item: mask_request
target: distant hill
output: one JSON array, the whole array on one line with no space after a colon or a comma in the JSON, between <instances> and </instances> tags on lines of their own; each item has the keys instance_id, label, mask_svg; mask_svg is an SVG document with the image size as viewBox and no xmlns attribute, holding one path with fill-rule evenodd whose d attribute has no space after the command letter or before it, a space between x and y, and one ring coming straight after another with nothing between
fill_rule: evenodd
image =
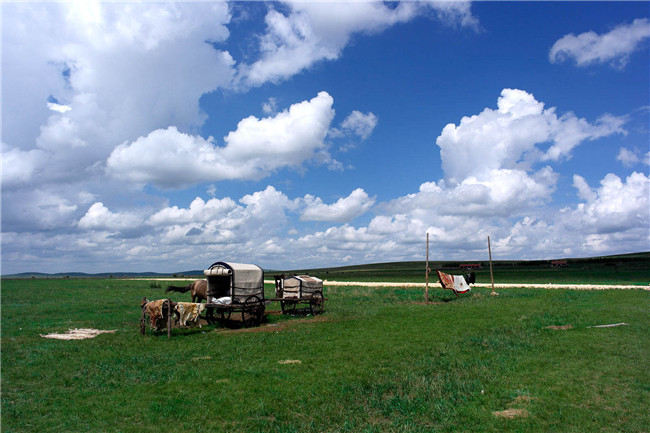
<instances>
[{"instance_id":1,"label":"distant hill","mask_svg":"<svg viewBox=\"0 0 650 433\"><path fill-rule=\"evenodd\" d=\"M326 278L343 278L347 275L356 275L370 274L377 276L382 274L391 275L398 273L405 275L422 275L425 265L425 261L389 262L324 268L274 269L264 269L268 277L279 273L292 274L306 274L326 276ZM565 261L568 266L575 265L589 266L594 265L605 267L617 264L623 264L628 267L647 269L650 263L650 252L635 253L583 258L566 258L539 260L493 260L494 269L517 268L548 268L552 261L560 260ZM49 273L28 272L8 275L3 275L2 278L12 279L25 278L135 278L140 277L171 278L192 277L203 278L203 270L190 270L175 273L139 272L110 272L92 274L76 272L47 274ZM449 261L431 260L428 265L432 269L459 269L462 264L479 264L483 271L489 269L489 260Z\"/></svg>"},{"instance_id":2,"label":"distant hill","mask_svg":"<svg viewBox=\"0 0 650 433\"><path fill-rule=\"evenodd\" d=\"M194 277L198 278L203 276L203 270L193 270L184 272L172 273L140 272L119 272L109 273L111 272L91 274L78 272L60 273L51 273L53 274L34 272L28 272L16 274L3 275L2 278L13 279L36 278L133 278L144 277L167 278Z\"/></svg>"},{"instance_id":3,"label":"distant hill","mask_svg":"<svg viewBox=\"0 0 650 433\"><path fill-rule=\"evenodd\" d=\"M647 264L650 260L650 252L634 253L583 258L567 258L536 260L493 260L493 266L501 268L508 267L524 268L529 267L548 267L553 261L566 261L567 265L574 264L590 264L635 263ZM324 273L341 273L366 271L371 272L382 271L395 271L416 270L421 273L425 266L425 260L419 261L389 262L325 268L305 268L290 270L275 270L266 272L289 272L297 274ZM430 260L429 267L433 269L458 269L464 264L479 264L483 270L489 268L489 260L452 261Z\"/></svg>"}]
</instances>

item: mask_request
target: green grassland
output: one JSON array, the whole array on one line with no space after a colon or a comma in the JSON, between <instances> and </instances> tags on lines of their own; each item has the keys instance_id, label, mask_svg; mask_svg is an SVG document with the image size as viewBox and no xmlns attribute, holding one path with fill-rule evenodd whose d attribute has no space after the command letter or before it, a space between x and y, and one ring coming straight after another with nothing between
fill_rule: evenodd
<instances>
[{"instance_id":1,"label":"green grassland","mask_svg":"<svg viewBox=\"0 0 650 433\"><path fill-rule=\"evenodd\" d=\"M650 363L650 292L643 290L572 291L517 288L499 291L499 296L489 296L489 289L477 289L459 298L432 285L430 305L423 303L422 289L326 286L325 314L318 316L284 317L272 303L262 326L251 330L214 326L173 330L171 338L148 329L145 337L139 334L140 300L163 298L165 283L108 279L26 279L2 281L2 334L1 338L2 432L221 432L645 432L650 424ZM650 283L647 269L626 270L603 265L599 282ZM66 341L44 339L39 335L73 328L117 329L115 334L104 334L88 340ZM535 270L536 283L572 272L572 266L559 270ZM377 278L358 271L372 280L391 277L377 269ZM590 326L622 322L627 326L596 328ZM174 301L189 301L189 294L173 294ZM513 418L497 416L510 409ZM577 266L569 279L580 278ZM503 267L494 277L503 282Z\"/></svg>"}]
</instances>

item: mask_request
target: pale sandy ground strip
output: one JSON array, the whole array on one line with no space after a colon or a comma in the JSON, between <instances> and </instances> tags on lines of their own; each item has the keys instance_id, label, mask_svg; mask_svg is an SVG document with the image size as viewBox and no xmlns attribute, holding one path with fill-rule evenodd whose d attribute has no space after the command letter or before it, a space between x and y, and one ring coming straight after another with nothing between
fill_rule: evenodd
<instances>
[{"instance_id":1,"label":"pale sandy ground strip","mask_svg":"<svg viewBox=\"0 0 650 433\"><path fill-rule=\"evenodd\" d=\"M576 284L552 284L516 283L494 283L494 289L524 288L562 289L579 290L609 290L613 289L626 290L643 290L650 291L650 284L640 285L598 285ZM373 287L425 287L427 283L389 282L355 282L333 281L324 280L323 284L326 286L350 286ZM132 278L128 280L171 281L193 281L197 278ZM471 285L472 287L487 288L492 288L492 284L479 283ZM429 285L433 288L440 285L432 281ZM274 280L265 280L265 284L274 284Z\"/></svg>"},{"instance_id":2,"label":"pale sandy ground strip","mask_svg":"<svg viewBox=\"0 0 650 433\"><path fill-rule=\"evenodd\" d=\"M638 289L650 291L650 285L592 285L570 284L543 284L521 283L506 284L504 283L495 283L494 288L502 289L511 288L533 288L556 289L587 290L622 289ZM338 286L364 286L395 287L425 287L427 283L408 283L386 282L347 282L329 281L325 280L323 285ZM472 287L491 288L491 284L477 283L479 284L472 284ZM437 282L430 282L430 287L434 287L438 286ZM273 281L268 282L273 284Z\"/></svg>"}]
</instances>

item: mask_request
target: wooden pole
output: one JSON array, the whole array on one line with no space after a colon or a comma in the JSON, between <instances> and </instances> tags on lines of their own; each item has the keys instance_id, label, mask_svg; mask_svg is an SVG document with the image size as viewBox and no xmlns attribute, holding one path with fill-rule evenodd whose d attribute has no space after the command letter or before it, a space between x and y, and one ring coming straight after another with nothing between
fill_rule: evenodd
<instances>
[{"instance_id":1,"label":"wooden pole","mask_svg":"<svg viewBox=\"0 0 650 433\"><path fill-rule=\"evenodd\" d=\"M426 236L426 263L425 276L426 274L425 297L426 303L429 303L429 271L430 273L429 264L429 234L427 231Z\"/></svg>"},{"instance_id":2,"label":"wooden pole","mask_svg":"<svg viewBox=\"0 0 650 433\"><path fill-rule=\"evenodd\" d=\"M495 293L494 288L494 284L493 269L491 251L490 238L489 236L487 237L488 241L489 258L490 264L490 268L491 284L492 290L491 294L494 295Z\"/></svg>"},{"instance_id":3,"label":"wooden pole","mask_svg":"<svg viewBox=\"0 0 650 433\"><path fill-rule=\"evenodd\" d=\"M145 335L146 328L145 317L145 308L144 308L147 302L147 301L146 297L143 297L143 299L141 303L141 310L140 329L140 333L141 335Z\"/></svg>"},{"instance_id":4,"label":"wooden pole","mask_svg":"<svg viewBox=\"0 0 650 433\"><path fill-rule=\"evenodd\" d=\"M167 302L167 335L169 339L171 336L172 319L171 318L171 299L168 299Z\"/></svg>"}]
</instances>

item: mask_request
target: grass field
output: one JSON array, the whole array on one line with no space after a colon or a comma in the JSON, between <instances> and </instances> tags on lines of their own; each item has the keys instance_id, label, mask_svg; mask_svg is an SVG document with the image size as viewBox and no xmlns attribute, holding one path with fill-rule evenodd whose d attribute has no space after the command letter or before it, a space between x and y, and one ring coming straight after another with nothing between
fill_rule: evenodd
<instances>
[{"instance_id":1,"label":"grass field","mask_svg":"<svg viewBox=\"0 0 650 433\"><path fill-rule=\"evenodd\" d=\"M424 304L422 290L402 288L326 287L325 314L315 317L283 317L272 303L263 326L251 330L231 329L214 326L173 331L172 339L149 330L145 336L139 335L140 299L165 297L159 283L105 279L2 280L2 432L159 432L163 431L366 432L647 432L650 424L650 362L650 292L638 290L577 291L530 289L499 290L499 297L489 296L489 290L475 289L471 295L458 298L448 291L431 289L431 304ZM117 329L116 333L79 341L48 340L38 335L72 328ZM594 329L589 326L624 322L629 325ZM173 300L189 300L189 295L175 295Z\"/></svg>"}]
</instances>

